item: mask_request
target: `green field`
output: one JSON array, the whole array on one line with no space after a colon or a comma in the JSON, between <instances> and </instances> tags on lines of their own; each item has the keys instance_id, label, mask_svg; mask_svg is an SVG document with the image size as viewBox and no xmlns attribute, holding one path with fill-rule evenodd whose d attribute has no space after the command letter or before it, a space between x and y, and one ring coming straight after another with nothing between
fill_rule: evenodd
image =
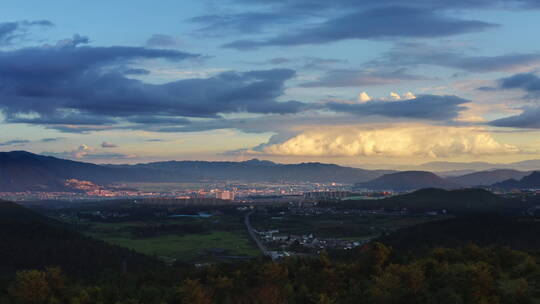
<instances>
[{"instance_id":1,"label":"green field","mask_svg":"<svg viewBox=\"0 0 540 304\"><path fill-rule=\"evenodd\" d=\"M244 256L257 256L259 252L242 233L234 232L213 232L209 233L185 235L186 236L168 235L142 239L134 238L126 234L123 235L119 234L114 235L106 234L92 234L93 237L121 246L129 248L139 252L151 255L155 255L166 261L173 261L177 260L184 261L193 261L211 259L208 255L208 251L214 249L223 249L225 255Z\"/></svg>"},{"instance_id":2,"label":"green field","mask_svg":"<svg viewBox=\"0 0 540 304\"><path fill-rule=\"evenodd\" d=\"M168 262L178 261L187 262L201 262L222 259L226 256L234 256L257 257L260 253L252 242L240 221L230 217L222 217L218 220L214 217L210 219L195 219L191 218L167 219L156 221L141 221L106 223L102 222L91 222L82 230L88 235L122 247L126 247L145 254L154 255ZM185 224L204 227L208 230L198 233L188 233L180 231L168 231L148 237L137 236L131 231L135 228L146 227L176 227ZM208 227L215 227L215 229L208 229Z\"/></svg>"}]
</instances>

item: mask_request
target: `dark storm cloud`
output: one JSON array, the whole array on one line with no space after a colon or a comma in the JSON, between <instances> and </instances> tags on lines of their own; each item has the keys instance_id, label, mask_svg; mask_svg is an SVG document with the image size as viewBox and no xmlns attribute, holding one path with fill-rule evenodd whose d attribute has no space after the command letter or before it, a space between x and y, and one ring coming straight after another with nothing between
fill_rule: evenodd
<instances>
[{"instance_id":1,"label":"dark storm cloud","mask_svg":"<svg viewBox=\"0 0 540 304\"><path fill-rule=\"evenodd\" d=\"M490 122L489 125L500 127L526 128L536 129L540 129L540 107L524 107L522 113L518 115L503 118L496 120Z\"/></svg>"},{"instance_id":2,"label":"dark storm cloud","mask_svg":"<svg viewBox=\"0 0 540 304\"><path fill-rule=\"evenodd\" d=\"M225 45L223 47L239 49L250 49L267 46L286 46L312 44L322 44L349 39L368 39L405 37L424 38L442 37L459 34L486 30L497 25L477 20L464 20L450 17L430 9L403 7L386 7L351 13L335 18L314 26L291 33L282 34L265 40L238 40Z\"/></svg>"},{"instance_id":3,"label":"dark storm cloud","mask_svg":"<svg viewBox=\"0 0 540 304\"><path fill-rule=\"evenodd\" d=\"M517 53L492 56L468 56L449 47L444 45L435 47L422 43L398 43L388 52L382 55L379 59L373 60L366 65L369 67L374 67L378 68L385 67L401 67L423 65L429 65L440 66L459 69L470 72L483 72L506 71L523 67L527 67L540 64L540 53Z\"/></svg>"},{"instance_id":4,"label":"dark storm cloud","mask_svg":"<svg viewBox=\"0 0 540 304\"><path fill-rule=\"evenodd\" d=\"M481 87L477 90L485 91L508 90L515 89L525 91L527 94L522 98L527 99L535 99L540 97L540 77L533 73L520 73L504 78L498 80L496 86L488 87Z\"/></svg>"},{"instance_id":5,"label":"dark storm cloud","mask_svg":"<svg viewBox=\"0 0 540 304\"><path fill-rule=\"evenodd\" d=\"M467 108L460 105L471 102L469 100L463 99L456 96L421 95L413 99L398 101L384 101L376 100L363 103L350 104L333 102L325 104L329 109L338 112L350 113L360 116L369 116L374 115L395 118L426 119L431 120L449 120L458 117L459 113Z\"/></svg>"},{"instance_id":6,"label":"dark storm cloud","mask_svg":"<svg viewBox=\"0 0 540 304\"><path fill-rule=\"evenodd\" d=\"M53 26L53 23L47 20L38 20L36 21L27 21L5 22L0 22L0 46L3 45L9 44L15 39L23 37L26 33L29 27L37 26L44 27L48 27Z\"/></svg>"},{"instance_id":7,"label":"dark storm cloud","mask_svg":"<svg viewBox=\"0 0 540 304\"><path fill-rule=\"evenodd\" d=\"M408 74L405 69L401 69L390 71L369 71L346 69L341 69L339 70L332 70L328 71L316 80L300 84L301 87L347 87L370 86L393 84L407 81L424 80L428 78L417 75Z\"/></svg>"},{"instance_id":8,"label":"dark storm cloud","mask_svg":"<svg viewBox=\"0 0 540 304\"><path fill-rule=\"evenodd\" d=\"M532 73L521 73L505 78L504 78L499 81L499 85L501 89L521 89L531 93L540 93L540 77Z\"/></svg>"},{"instance_id":9,"label":"dark storm cloud","mask_svg":"<svg viewBox=\"0 0 540 304\"><path fill-rule=\"evenodd\" d=\"M131 61L139 59L158 58L173 60L182 60L198 56L174 50L150 49L135 47L70 47L50 47L30 48L0 52L0 107L8 122L53 125L63 125L50 127L64 131L68 129L83 132L92 129L68 126L69 125L93 125L114 124L120 118L136 120L145 115L147 120L175 123L187 122L183 117L218 117L222 113L244 112L257 113L296 113L304 107L303 103L295 101L278 102L277 98L284 94L285 82L295 76L295 71L288 69L276 69L261 71L237 72L225 72L209 78L187 79L161 84L151 84L138 80L126 78L122 70L116 70L115 66L124 66Z\"/></svg>"},{"instance_id":10,"label":"dark storm cloud","mask_svg":"<svg viewBox=\"0 0 540 304\"><path fill-rule=\"evenodd\" d=\"M499 80L497 88L488 88L492 90L499 89L517 89L525 91L528 94L523 97L526 98L536 98L540 97L540 77L533 73L520 73ZM489 125L501 127L540 129L540 106L527 106L522 108L522 114L511 116L495 120L488 123Z\"/></svg>"}]
</instances>

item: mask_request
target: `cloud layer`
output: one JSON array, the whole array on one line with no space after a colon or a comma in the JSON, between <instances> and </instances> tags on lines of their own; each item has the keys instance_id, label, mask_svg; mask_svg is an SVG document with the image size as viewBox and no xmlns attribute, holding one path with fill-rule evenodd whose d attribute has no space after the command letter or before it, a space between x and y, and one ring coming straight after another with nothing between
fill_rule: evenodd
<instances>
[{"instance_id":1,"label":"cloud layer","mask_svg":"<svg viewBox=\"0 0 540 304\"><path fill-rule=\"evenodd\" d=\"M402 42L397 44L391 49L385 53L378 59L373 60L367 64L368 67L380 69L386 68L407 67L416 67L422 65L428 65L439 66L457 69L470 72L483 73L501 71L509 71L523 69L528 69L540 65L540 52L522 53L512 53L490 56L471 56L464 54L462 50L451 45L443 45L434 46L429 44L417 42Z\"/></svg>"},{"instance_id":2,"label":"cloud layer","mask_svg":"<svg viewBox=\"0 0 540 304\"><path fill-rule=\"evenodd\" d=\"M328 20L320 24L293 32L284 34L264 40L239 40L223 45L227 48L248 49L269 46L287 46L311 44L321 44L349 39L366 39L387 38L406 37L427 38L442 37L485 30L497 25L477 20L464 20L447 16L431 9L397 6L391 7L377 8L351 13Z\"/></svg>"},{"instance_id":3,"label":"cloud layer","mask_svg":"<svg viewBox=\"0 0 540 304\"><path fill-rule=\"evenodd\" d=\"M383 85L396 84L403 82L423 80L427 79L426 77L409 74L405 69L387 70L377 70L345 69L338 69L334 70L329 70L316 80L307 82L300 84L301 87L359 87Z\"/></svg>"},{"instance_id":4,"label":"cloud layer","mask_svg":"<svg viewBox=\"0 0 540 304\"><path fill-rule=\"evenodd\" d=\"M365 156L402 157L429 157L433 158L466 155L510 154L520 152L517 147L497 142L488 132L481 128L459 127L411 126L395 127L371 130L358 127L329 128L309 131L295 136L281 143L268 145L260 148L261 152L269 155L292 156L339 156L344 157Z\"/></svg>"},{"instance_id":5,"label":"cloud layer","mask_svg":"<svg viewBox=\"0 0 540 304\"><path fill-rule=\"evenodd\" d=\"M42 20L30 21L24 20L26 21L6 22L0 22L0 46L5 45L9 45L15 40L22 38L26 35L28 28L33 27L49 27L53 26L53 23L47 20Z\"/></svg>"},{"instance_id":6,"label":"cloud layer","mask_svg":"<svg viewBox=\"0 0 540 304\"><path fill-rule=\"evenodd\" d=\"M483 89L492 90L500 89L503 90L510 90L514 89L526 92L526 94L523 98L527 100L535 100L540 97L540 77L533 73L519 73L499 80L496 88L487 87ZM525 128L536 129L540 129L540 106L536 105L529 105L521 107L522 113L512 116L502 118L489 122L489 125L500 127Z\"/></svg>"},{"instance_id":7,"label":"cloud layer","mask_svg":"<svg viewBox=\"0 0 540 304\"><path fill-rule=\"evenodd\" d=\"M190 123L184 117L210 117L215 118L224 113L248 112L253 113L296 113L303 107L302 103L295 101L280 102L276 99L284 94L285 82L295 76L295 71L288 69L278 69L242 72L224 72L209 78L187 79L161 84L152 84L127 77L123 66L135 60L154 59L163 59L175 61L185 60L199 56L189 53L167 49L150 49L138 47L91 47L78 45L87 41L80 36L75 36L70 42L59 45L0 52L0 108L8 122L53 125L88 125L115 124L119 118L130 121L147 120L143 123L151 123L151 119L158 123Z\"/></svg>"},{"instance_id":8,"label":"cloud layer","mask_svg":"<svg viewBox=\"0 0 540 304\"><path fill-rule=\"evenodd\" d=\"M60 158L72 159L79 160L110 160L114 159L118 160L135 158L137 156L133 154L115 153L111 153L103 152L99 150L85 144L82 144L77 148L73 150L60 152L43 152L42 155L52 156Z\"/></svg>"},{"instance_id":9,"label":"cloud layer","mask_svg":"<svg viewBox=\"0 0 540 304\"><path fill-rule=\"evenodd\" d=\"M493 126L502 127L525 128L540 129L540 107L524 107L522 113L518 115L503 118L492 121L489 124Z\"/></svg>"},{"instance_id":10,"label":"cloud layer","mask_svg":"<svg viewBox=\"0 0 540 304\"><path fill-rule=\"evenodd\" d=\"M471 101L455 96L422 95L410 99L393 101L377 100L370 100L359 103L342 103L332 102L326 104L329 109L338 112L350 113L360 116L366 116L375 115L393 118L428 119L431 120L450 120L458 117L460 112L467 109L462 105Z\"/></svg>"}]
</instances>

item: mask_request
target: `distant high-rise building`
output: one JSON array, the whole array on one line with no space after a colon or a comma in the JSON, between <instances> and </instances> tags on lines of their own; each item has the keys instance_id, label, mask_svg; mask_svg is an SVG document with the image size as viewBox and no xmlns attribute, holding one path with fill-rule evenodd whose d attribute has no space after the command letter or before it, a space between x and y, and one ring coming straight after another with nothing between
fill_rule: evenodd
<instances>
[{"instance_id":1,"label":"distant high-rise building","mask_svg":"<svg viewBox=\"0 0 540 304\"><path fill-rule=\"evenodd\" d=\"M230 191L221 191L216 193L216 198L218 198L224 200L234 200L234 192Z\"/></svg>"}]
</instances>

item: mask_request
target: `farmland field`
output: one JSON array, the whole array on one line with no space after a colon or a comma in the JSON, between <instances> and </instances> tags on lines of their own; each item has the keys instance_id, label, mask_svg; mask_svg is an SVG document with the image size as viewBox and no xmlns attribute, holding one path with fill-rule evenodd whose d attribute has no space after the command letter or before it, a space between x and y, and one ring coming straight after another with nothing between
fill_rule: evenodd
<instances>
[{"instance_id":1,"label":"farmland field","mask_svg":"<svg viewBox=\"0 0 540 304\"><path fill-rule=\"evenodd\" d=\"M229 257L255 257L259 255L259 251L251 242L241 222L237 222L236 218L227 216L216 216L207 219L197 218L180 218L145 221L107 222L90 222L83 228L84 233L95 238L117 245L129 248L144 254L154 255L168 262L180 261L185 262L199 262L220 259L225 259ZM146 234L140 236L141 232Z\"/></svg>"}]
</instances>

